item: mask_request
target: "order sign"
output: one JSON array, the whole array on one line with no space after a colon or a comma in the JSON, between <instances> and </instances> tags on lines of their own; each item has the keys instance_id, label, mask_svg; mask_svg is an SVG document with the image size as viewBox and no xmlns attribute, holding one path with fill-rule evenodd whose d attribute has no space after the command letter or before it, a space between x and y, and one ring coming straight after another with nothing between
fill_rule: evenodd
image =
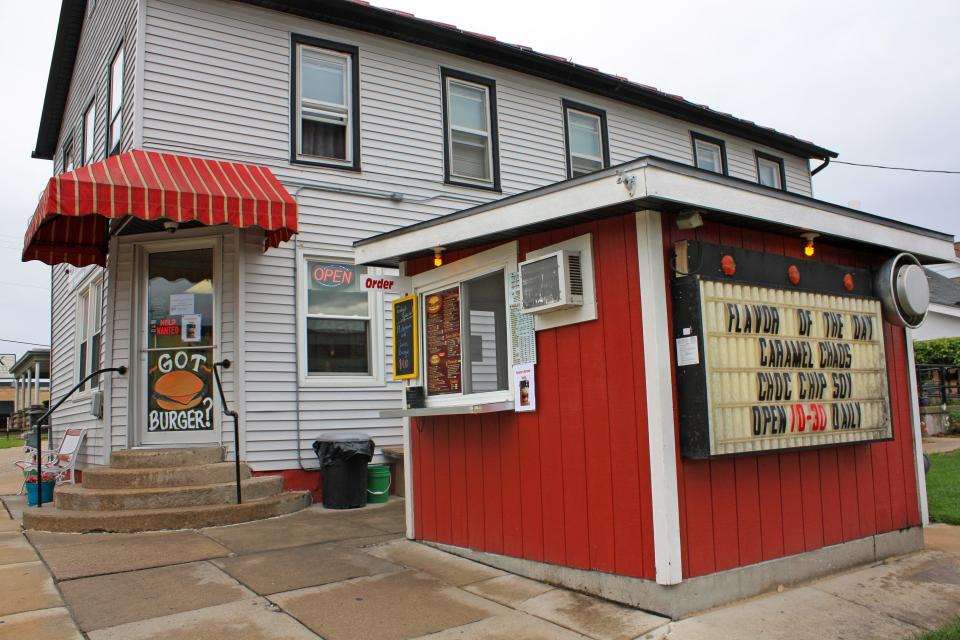
<instances>
[{"instance_id":1,"label":"order sign","mask_svg":"<svg viewBox=\"0 0 960 640\"><path fill-rule=\"evenodd\" d=\"M711 456L877 440L891 437L891 420L880 302L876 300L698 279L690 283L696 288L701 326L691 328L683 348L689 353L691 340L702 340L703 364L688 356L688 367L678 361L678 371L701 368L705 385L704 438L687 437L689 448ZM697 429L696 419L686 427Z\"/></svg>"}]
</instances>

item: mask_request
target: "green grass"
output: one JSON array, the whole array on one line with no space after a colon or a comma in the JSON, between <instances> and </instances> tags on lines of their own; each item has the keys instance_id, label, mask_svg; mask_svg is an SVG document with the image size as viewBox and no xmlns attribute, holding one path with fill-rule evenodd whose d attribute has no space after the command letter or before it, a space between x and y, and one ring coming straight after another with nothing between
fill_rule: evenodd
<instances>
[{"instance_id":1,"label":"green grass","mask_svg":"<svg viewBox=\"0 0 960 640\"><path fill-rule=\"evenodd\" d=\"M4 449L23 446L24 442L19 435L8 435L0 435L0 449Z\"/></svg>"},{"instance_id":2,"label":"green grass","mask_svg":"<svg viewBox=\"0 0 960 640\"><path fill-rule=\"evenodd\" d=\"M915 640L960 640L960 618L936 630L915 636Z\"/></svg>"},{"instance_id":3,"label":"green grass","mask_svg":"<svg viewBox=\"0 0 960 640\"><path fill-rule=\"evenodd\" d=\"M931 466L926 478L929 510L931 520L954 525L960 525L960 449L946 453L930 454Z\"/></svg>"}]
</instances>

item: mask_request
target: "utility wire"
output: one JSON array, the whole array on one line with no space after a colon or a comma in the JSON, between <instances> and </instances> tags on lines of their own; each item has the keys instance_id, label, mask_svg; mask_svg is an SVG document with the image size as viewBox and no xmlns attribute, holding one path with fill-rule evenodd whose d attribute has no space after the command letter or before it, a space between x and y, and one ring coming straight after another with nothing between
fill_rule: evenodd
<instances>
[{"instance_id":1,"label":"utility wire","mask_svg":"<svg viewBox=\"0 0 960 640\"><path fill-rule=\"evenodd\" d=\"M0 338L0 342L6 342L34 346L45 347L49 347L49 345L45 344L29 342L18 340Z\"/></svg>"},{"instance_id":2,"label":"utility wire","mask_svg":"<svg viewBox=\"0 0 960 640\"><path fill-rule=\"evenodd\" d=\"M949 174L960 174L960 171L944 170L925 169L898 167L870 164L866 164L842 161L836 160L832 160L831 163L862 167L913 172L926 173Z\"/></svg>"}]
</instances>

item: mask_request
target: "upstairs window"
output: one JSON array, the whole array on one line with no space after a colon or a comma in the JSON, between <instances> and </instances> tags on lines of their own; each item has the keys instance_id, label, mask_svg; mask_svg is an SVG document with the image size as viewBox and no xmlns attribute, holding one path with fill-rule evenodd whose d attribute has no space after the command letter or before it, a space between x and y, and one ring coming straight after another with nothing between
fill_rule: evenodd
<instances>
[{"instance_id":1,"label":"upstairs window","mask_svg":"<svg viewBox=\"0 0 960 640\"><path fill-rule=\"evenodd\" d=\"M762 185L773 188L783 190L785 189L785 175L783 159L757 151L756 154L758 177L758 182Z\"/></svg>"},{"instance_id":2,"label":"upstairs window","mask_svg":"<svg viewBox=\"0 0 960 640\"><path fill-rule=\"evenodd\" d=\"M94 98L90 103L85 112L83 117L82 132L82 155L80 164L84 165L88 164L94 160L95 144L96 108Z\"/></svg>"},{"instance_id":3,"label":"upstairs window","mask_svg":"<svg viewBox=\"0 0 960 640\"><path fill-rule=\"evenodd\" d=\"M75 168L74 163L74 151L72 138L68 138L64 141L62 153L62 172L67 172L71 171Z\"/></svg>"},{"instance_id":4,"label":"upstairs window","mask_svg":"<svg viewBox=\"0 0 960 640\"><path fill-rule=\"evenodd\" d=\"M609 155L605 111L563 100L567 156L567 170L569 178L587 174L609 166Z\"/></svg>"},{"instance_id":5,"label":"upstairs window","mask_svg":"<svg viewBox=\"0 0 960 640\"><path fill-rule=\"evenodd\" d=\"M358 50L354 47L296 36L293 41L294 73L292 97L294 161L359 170L359 143L358 112L359 80L357 62Z\"/></svg>"},{"instance_id":6,"label":"upstairs window","mask_svg":"<svg viewBox=\"0 0 960 640\"><path fill-rule=\"evenodd\" d=\"M123 48L121 47L117 52L110 66L108 118L107 127L107 141L108 155L119 153L123 127L122 118L123 77L124 61Z\"/></svg>"},{"instance_id":7,"label":"upstairs window","mask_svg":"<svg viewBox=\"0 0 960 640\"><path fill-rule=\"evenodd\" d=\"M692 134L695 161L695 165L699 168L721 174L727 174L727 164L724 141L697 133Z\"/></svg>"},{"instance_id":8,"label":"upstairs window","mask_svg":"<svg viewBox=\"0 0 960 640\"><path fill-rule=\"evenodd\" d=\"M495 83L491 80L443 69L441 75L443 86L445 156L445 180L449 183L500 190L498 159L495 95Z\"/></svg>"},{"instance_id":9,"label":"upstairs window","mask_svg":"<svg viewBox=\"0 0 960 640\"><path fill-rule=\"evenodd\" d=\"M87 376L100 367L102 325L102 280L98 277L80 291L77 298L76 317L77 352L76 383L80 382ZM85 383L81 391L96 388L99 382L97 378L93 378Z\"/></svg>"}]
</instances>

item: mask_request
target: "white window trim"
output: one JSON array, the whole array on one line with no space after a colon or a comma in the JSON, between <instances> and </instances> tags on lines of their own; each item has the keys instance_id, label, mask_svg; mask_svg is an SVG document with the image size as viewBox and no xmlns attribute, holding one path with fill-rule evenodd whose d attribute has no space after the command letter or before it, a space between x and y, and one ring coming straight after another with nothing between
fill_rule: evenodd
<instances>
[{"instance_id":1,"label":"white window trim","mask_svg":"<svg viewBox=\"0 0 960 640\"><path fill-rule=\"evenodd\" d=\"M695 157L694 162L695 166L704 170L710 171L712 170L701 167L700 164L701 145L710 149L711 150L715 149L716 151L719 168L713 172L723 175L723 168L724 162L722 145L698 138L694 140Z\"/></svg>"},{"instance_id":2,"label":"white window trim","mask_svg":"<svg viewBox=\"0 0 960 640\"><path fill-rule=\"evenodd\" d=\"M80 166L85 166L93 162L96 156L96 100L93 98L83 113L81 149L82 159ZM88 130L88 115L91 116L90 128ZM88 157L87 149L88 144L90 149Z\"/></svg>"},{"instance_id":3,"label":"white window trim","mask_svg":"<svg viewBox=\"0 0 960 640\"><path fill-rule=\"evenodd\" d=\"M307 326L307 293L309 284L308 261L318 261L340 263L347 265L355 265L354 260L304 250L298 246L297 252L298 284L297 298L296 347L298 351L298 380L301 387L312 388L385 387L384 302L383 292L377 291L368 291L370 350L370 364L371 370L369 374L334 373L322 374L309 374L306 332ZM367 271L372 275L382 273L382 269L367 266Z\"/></svg>"},{"instance_id":4,"label":"white window trim","mask_svg":"<svg viewBox=\"0 0 960 640\"><path fill-rule=\"evenodd\" d=\"M768 187L782 190L784 186L781 182L781 167L780 163L758 155L757 161L758 169L758 183ZM762 181L762 175L759 170L764 166L768 166L773 169L776 184L772 185L764 185Z\"/></svg>"},{"instance_id":5,"label":"white window trim","mask_svg":"<svg viewBox=\"0 0 960 640\"><path fill-rule=\"evenodd\" d=\"M445 101L447 128L447 151L449 159L448 165L449 179L459 182L488 186L495 184L495 169L493 163L492 115L489 87L453 76L448 76L445 80ZM484 179L457 174L454 170L453 134L455 130L477 136L483 136L486 140L486 150L489 179ZM483 105L486 115L487 127L486 131L453 125L452 111L451 84L456 83L468 87L481 90L484 96Z\"/></svg>"},{"instance_id":6,"label":"white window trim","mask_svg":"<svg viewBox=\"0 0 960 640\"><path fill-rule=\"evenodd\" d=\"M567 137L566 141L567 145L568 159L573 177L578 177L575 171L573 160L577 158L598 162L600 166L597 170L603 169L605 165L603 154L603 122L601 117L595 114L580 110L573 107L567 107L565 110ZM589 118L596 122L596 127L597 139L600 155L594 156L575 153L572 148L571 139L571 131L572 127L570 119L570 114L574 112L580 116Z\"/></svg>"},{"instance_id":7,"label":"white window trim","mask_svg":"<svg viewBox=\"0 0 960 640\"><path fill-rule=\"evenodd\" d=\"M353 117L353 56L348 53L301 43L296 44L297 99L296 104L296 159L301 160L348 166L354 165L353 129L356 124ZM319 110L327 111L344 120L345 138L345 159L324 156L305 154L302 149L304 99L303 94L303 53L306 49L322 57L332 58L344 61L344 83L343 88L345 101L343 105L308 99L311 104L306 106Z\"/></svg>"},{"instance_id":8,"label":"white window trim","mask_svg":"<svg viewBox=\"0 0 960 640\"><path fill-rule=\"evenodd\" d=\"M125 62L124 47L120 46L115 53L109 65L109 94L107 98L107 112L106 135L108 142L107 156L115 151L119 151L125 125L122 114L123 106ZM113 104L113 98L117 83L114 77L115 68L119 60L119 99L116 105ZM114 140L113 131L113 125L119 117L120 121L120 133Z\"/></svg>"},{"instance_id":9,"label":"white window trim","mask_svg":"<svg viewBox=\"0 0 960 640\"><path fill-rule=\"evenodd\" d=\"M79 383L81 379L80 364L80 347L83 342L80 338L79 324L80 320L80 302L82 297L89 294L91 290L95 285L99 284L101 288L100 296L96 303L100 305L100 355L103 360L106 336L106 327L104 321L105 308L103 309L104 296L103 287L106 281L103 270L93 266L82 277L79 284L74 288L74 342L73 375L71 387ZM101 376L96 385L86 389L79 390L74 394L72 399L73 403L88 401L95 390L101 389L103 384L103 377ZM91 362L91 372L95 370ZM91 335L88 329L88 336Z\"/></svg>"},{"instance_id":10,"label":"white window trim","mask_svg":"<svg viewBox=\"0 0 960 640\"><path fill-rule=\"evenodd\" d=\"M412 277L413 290L419 300L424 294L447 288L502 269L504 273L505 302L509 306L509 294L508 290L509 274L518 270L518 243L514 241L437 268L432 269ZM514 398L513 377L508 365L508 386L507 390L469 394L447 394L433 397L426 395L425 407L455 407L506 402L512 402ZM409 383L426 386L426 368L422 366L419 379ZM419 345L421 362L425 362L426 340L424 336ZM506 313L507 336L512 335L513 329L509 313ZM424 315L419 330L423 333ZM510 349L509 340L505 348Z\"/></svg>"}]
</instances>

